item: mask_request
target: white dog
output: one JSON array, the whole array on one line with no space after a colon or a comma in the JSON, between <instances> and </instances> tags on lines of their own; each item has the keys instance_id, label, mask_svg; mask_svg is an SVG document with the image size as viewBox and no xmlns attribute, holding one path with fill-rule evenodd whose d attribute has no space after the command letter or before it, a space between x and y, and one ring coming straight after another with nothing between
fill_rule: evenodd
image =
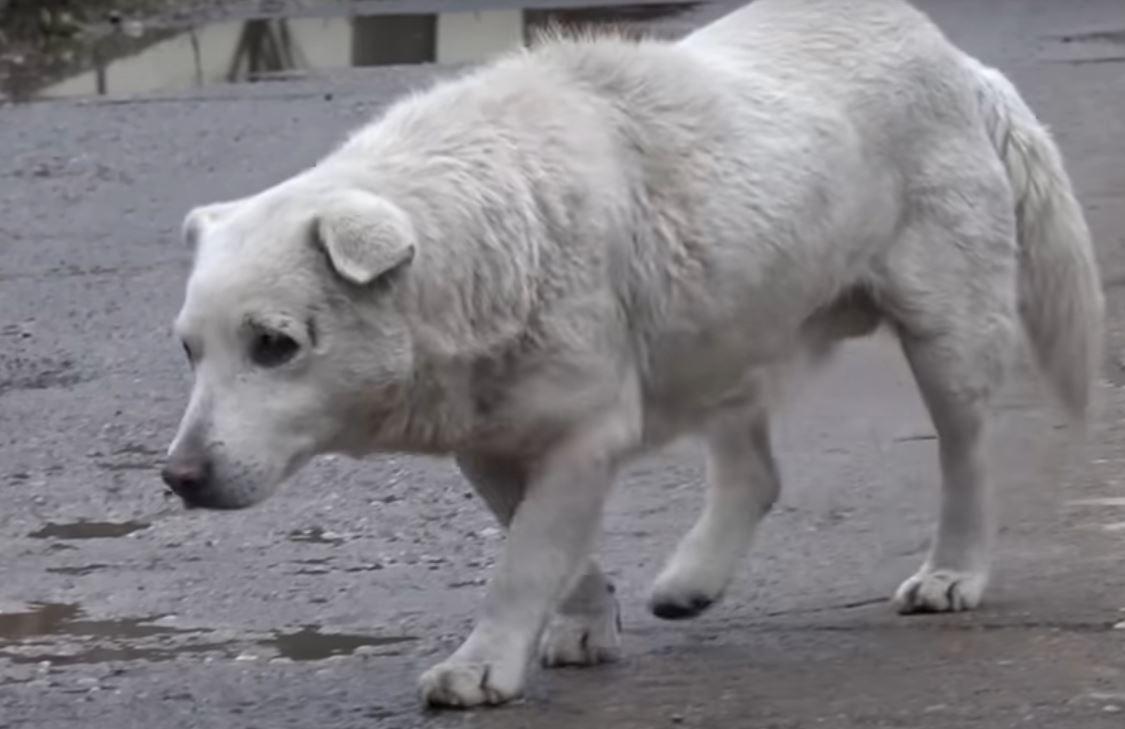
<instances>
[{"instance_id":1,"label":"white dog","mask_svg":"<svg viewBox=\"0 0 1125 729\"><path fill-rule=\"evenodd\" d=\"M479 622L459 650L421 677L423 700L438 705L497 704L519 695L536 652L546 665L596 663L613 657L619 643L615 598L591 553L606 495L622 461L683 434L699 434L710 450L706 509L655 582L650 608L665 619L694 616L719 598L780 488L769 449L768 410L783 376L799 361L818 361L842 337L863 335L885 322L898 334L939 435L944 498L931 555L894 597L901 612L965 610L979 604L987 577L993 532L983 460L986 408L1024 325L1042 368L1073 414L1083 415L1097 369L1103 301L1087 229L1055 145L1005 77L955 49L925 17L898 0L760 0L674 43L601 38L553 39L397 104L308 171L250 197L193 210L184 225L197 254L177 328L195 369L195 387L163 476L189 505L234 509L258 502L316 453L393 451L450 454L507 530L507 548L492 578Z\"/></svg>"}]
</instances>

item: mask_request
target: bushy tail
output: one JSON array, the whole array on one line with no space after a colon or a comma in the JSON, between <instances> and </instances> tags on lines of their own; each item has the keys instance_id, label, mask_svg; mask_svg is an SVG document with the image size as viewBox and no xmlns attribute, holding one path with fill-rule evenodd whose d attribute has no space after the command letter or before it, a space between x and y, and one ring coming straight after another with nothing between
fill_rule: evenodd
<instances>
[{"instance_id":1,"label":"bushy tail","mask_svg":"<svg viewBox=\"0 0 1125 729\"><path fill-rule=\"evenodd\" d=\"M998 71L972 61L978 80L978 95L987 130L1006 168L1015 199L1020 252L1020 312L1040 366L1070 413L1080 420L1085 416L1102 358L1104 301L1099 272L1088 228L1057 148L1045 126L1041 125L1008 79Z\"/></svg>"}]
</instances>

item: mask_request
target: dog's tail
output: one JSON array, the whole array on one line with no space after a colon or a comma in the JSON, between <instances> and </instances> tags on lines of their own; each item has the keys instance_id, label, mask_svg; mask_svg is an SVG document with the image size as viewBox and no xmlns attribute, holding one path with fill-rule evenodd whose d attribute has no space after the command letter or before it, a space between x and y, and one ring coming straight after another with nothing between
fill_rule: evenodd
<instances>
[{"instance_id":1,"label":"dog's tail","mask_svg":"<svg viewBox=\"0 0 1125 729\"><path fill-rule=\"evenodd\" d=\"M1087 225L1056 145L1008 79L998 71L972 61L978 82L977 91L985 125L1009 178L1014 198L1020 255L1019 299L1021 316L1040 366L1069 412L1079 421L1085 417L1093 386L1101 366L1104 300L1098 267Z\"/></svg>"}]
</instances>

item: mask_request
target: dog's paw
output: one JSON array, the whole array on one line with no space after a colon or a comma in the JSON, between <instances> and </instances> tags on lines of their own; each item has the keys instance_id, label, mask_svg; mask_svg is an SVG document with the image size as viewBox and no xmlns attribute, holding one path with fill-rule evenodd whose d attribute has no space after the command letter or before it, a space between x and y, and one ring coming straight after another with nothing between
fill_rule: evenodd
<instances>
[{"instance_id":1,"label":"dog's paw","mask_svg":"<svg viewBox=\"0 0 1125 729\"><path fill-rule=\"evenodd\" d=\"M676 620L694 618L703 612L720 599L725 585L725 580L719 579L705 571L693 571L676 569L665 572L655 581L648 603L649 610L657 617L668 620Z\"/></svg>"},{"instance_id":2,"label":"dog's paw","mask_svg":"<svg viewBox=\"0 0 1125 729\"><path fill-rule=\"evenodd\" d=\"M654 593L649 602L649 608L653 615L659 618L667 620L679 620L697 617L712 605L716 599L700 593L684 594L674 594Z\"/></svg>"},{"instance_id":3,"label":"dog's paw","mask_svg":"<svg viewBox=\"0 0 1125 729\"><path fill-rule=\"evenodd\" d=\"M541 642L540 650L541 664L546 667L573 666L585 666L614 661L619 657L620 643L620 619L616 600L609 602L606 610L595 614L569 615L557 614L548 626Z\"/></svg>"},{"instance_id":4,"label":"dog's paw","mask_svg":"<svg viewBox=\"0 0 1125 729\"><path fill-rule=\"evenodd\" d=\"M466 708L483 705L498 705L509 701L519 696L522 690L522 672L505 671L489 663L463 662L450 659L427 670L419 679L419 688L422 701L432 707Z\"/></svg>"},{"instance_id":5,"label":"dog's paw","mask_svg":"<svg viewBox=\"0 0 1125 729\"><path fill-rule=\"evenodd\" d=\"M897 590L893 600L896 610L901 614L955 612L970 610L979 607L987 580L984 574L941 569L924 568L905 581Z\"/></svg>"}]
</instances>

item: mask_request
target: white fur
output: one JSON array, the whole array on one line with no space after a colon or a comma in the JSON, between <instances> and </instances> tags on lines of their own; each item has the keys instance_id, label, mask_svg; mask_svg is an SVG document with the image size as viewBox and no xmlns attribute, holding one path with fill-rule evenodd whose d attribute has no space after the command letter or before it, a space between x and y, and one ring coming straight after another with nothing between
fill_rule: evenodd
<instances>
[{"instance_id":1,"label":"white fur","mask_svg":"<svg viewBox=\"0 0 1125 729\"><path fill-rule=\"evenodd\" d=\"M672 44L611 38L557 39L400 102L311 169L257 195L193 213L186 227L199 252L177 328L193 350L198 377L171 459L207 459L210 476L194 499L203 506L237 507L256 502L315 453L399 451L451 454L508 530L508 547L493 576L479 623L459 650L422 676L422 697L431 704L469 706L517 697L536 651L547 664L598 662L617 652L616 605L601 569L590 560L605 496L622 461L688 432L708 440L711 476L706 509L657 581L651 606L666 617L692 616L720 596L779 489L768 441L768 410L796 363L820 361L841 337L864 335L884 321L897 331L939 432L944 501L932 554L896 597L901 611L970 609L981 600L993 531L983 454L987 407L1024 321L1048 376L1076 414L1084 409L1096 367L1102 304L1091 244L1056 148L1006 79L958 51L920 14L896 0L760 0ZM246 354L262 331L289 335L300 349L291 360L271 368L256 366Z\"/></svg>"}]
</instances>

